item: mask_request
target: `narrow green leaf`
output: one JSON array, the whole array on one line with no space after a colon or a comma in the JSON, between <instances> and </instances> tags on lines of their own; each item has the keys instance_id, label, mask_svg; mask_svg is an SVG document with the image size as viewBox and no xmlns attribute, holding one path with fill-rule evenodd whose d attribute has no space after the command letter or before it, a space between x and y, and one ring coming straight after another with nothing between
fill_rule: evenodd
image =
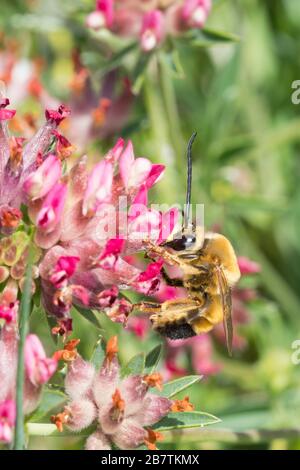
<instances>
[{"instance_id":1,"label":"narrow green leaf","mask_svg":"<svg viewBox=\"0 0 300 470\"><path fill-rule=\"evenodd\" d=\"M67 396L61 391L52 389L48 387L45 387L42 393L42 397L39 406L35 412L31 416L29 420L31 422L37 422L39 421L48 414L54 409L63 405L67 401Z\"/></svg>"},{"instance_id":2,"label":"narrow green leaf","mask_svg":"<svg viewBox=\"0 0 300 470\"><path fill-rule=\"evenodd\" d=\"M91 357L91 361L93 365L94 365L96 369L99 369L102 364L105 357L105 345L103 340L102 337L100 337L96 344L93 352Z\"/></svg>"},{"instance_id":3,"label":"narrow green leaf","mask_svg":"<svg viewBox=\"0 0 300 470\"><path fill-rule=\"evenodd\" d=\"M76 306L75 308L84 318L90 322L99 329L101 329L101 326L99 321L95 314L92 310L81 308L83 307Z\"/></svg>"},{"instance_id":4,"label":"narrow green leaf","mask_svg":"<svg viewBox=\"0 0 300 470\"><path fill-rule=\"evenodd\" d=\"M121 65L126 55L133 51L137 46L137 42L133 42L112 55L112 57L106 61L104 63L101 67L101 74L103 75Z\"/></svg>"},{"instance_id":5,"label":"narrow green leaf","mask_svg":"<svg viewBox=\"0 0 300 470\"><path fill-rule=\"evenodd\" d=\"M123 368L122 366L121 374L122 376L135 375L141 375L144 373L145 361L145 355L144 353L140 353L132 358Z\"/></svg>"},{"instance_id":6,"label":"narrow green leaf","mask_svg":"<svg viewBox=\"0 0 300 470\"><path fill-rule=\"evenodd\" d=\"M150 352L146 357L145 364L145 368L144 372L147 374L151 374L155 369L156 368L161 356L162 352L162 348L161 344L160 344L150 351Z\"/></svg>"},{"instance_id":7,"label":"narrow green leaf","mask_svg":"<svg viewBox=\"0 0 300 470\"><path fill-rule=\"evenodd\" d=\"M187 412L169 413L169 415L163 418L160 422L153 426L154 429L160 431L165 431L175 429L189 428L198 427L202 427L213 424L219 423L220 419L208 413L195 411L191 412Z\"/></svg>"},{"instance_id":8,"label":"narrow green leaf","mask_svg":"<svg viewBox=\"0 0 300 470\"><path fill-rule=\"evenodd\" d=\"M133 83L132 88L133 93L137 95L140 91L144 81L146 69L153 55L152 53L142 53L144 54L139 54L139 56L136 64L133 71L132 75L132 79Z\"/></svg>"},{"instance_id":9,"label":"narrow green leaf","mask_svg":"<svg viewBox=\"0 0 300 470\"><path fill-rule=\"evenodd\" d=\"M174 380L165 384L164 384L163 388L162 395L167 397L170 398L174 396L178 393L186 389L195 383L199 382L202 378L202 376L198 376L194 375L195 376L188 376Z\"/></svg>"},{"instance_id":10,"label":"narrow green leaf","mask_svg":"<svg viewBox=\"0 0 300 470\"><path fill-rule=\"evenodd\" d=\"M183 40L190 41L193 46L202 47L208 47L212 46L216 44L223 43L238 42L240 41L240 37L234 34L228 32L218 31L206 28L202 29L194 29L188 32L184 35Z\"/></svg>"}]
</instances>

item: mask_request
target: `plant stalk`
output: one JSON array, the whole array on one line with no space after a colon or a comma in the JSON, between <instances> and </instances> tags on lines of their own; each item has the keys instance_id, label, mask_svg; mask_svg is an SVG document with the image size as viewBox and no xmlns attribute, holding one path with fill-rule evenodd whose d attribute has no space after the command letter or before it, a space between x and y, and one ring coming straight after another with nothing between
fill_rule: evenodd
<instances>
[{"instance_id":1,"label":"plant stalk","mask_svg":"<svg viewBox=\"0 0 300 470\"><path fill-rule=\"evenodd\" d=\"M24 450L25 444L24 417L23 406L24 384L25 371L24 360L24 350L26 338L28 330L28 321L30 313L31 303L32 275L32 251L30 247L27 261L27 265L25 281L20 308L19 321L19 332L18 355L16 390L16 423L15 427L14 450Z\"/></svg>"}]
</instances>

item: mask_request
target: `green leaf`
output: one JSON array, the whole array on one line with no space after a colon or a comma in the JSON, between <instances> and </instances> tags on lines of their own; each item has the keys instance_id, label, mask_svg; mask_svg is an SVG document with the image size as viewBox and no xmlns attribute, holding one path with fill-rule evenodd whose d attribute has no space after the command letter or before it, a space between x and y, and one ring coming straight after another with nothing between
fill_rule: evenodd
<instances>
[{"instance_id":1,"label":"green leaf","mask_svg":"<svg viewBox=\"0 0 300 470\"><path fill-rule=\"evenodd\" d=\"M174 380L165 384L164 384L163 388L162 395L167 397L170 398L189 387L195 383L199 382L202 378L202 376L194 375L192 376L188 376Z\"/></svg>"},{"instance_id":2,"label":"green leaf","mask_svg":"<svg viewBox=\"0 0 300 470\"><path fill-rule=\"evenodd\" d=\"M105 357L105 345L103 340L102 337L100 337L96 344L90 360L97 370L98 369L99 369L102 364Z\"/></svg>"},{"instance_id":3,"label":"green leaf","mask_svg":"<svg viewBox=\"0 0 300 470\"><path fill-rule=\"evenodd\" d=\"M160 344L150 351L150 353L146 356L144 373L147 374L151 374L156 368L161 356L162 352L162 348L161 344Z\"/></svg>"},{"instance_id":4,"label":"green leaf","mask_svg":"<svg viewBox=\"0 0 300 470\"><path fill-rule=\"evenodd\" d=\"M137 95L140 91L144 81L145 76L145 72L149 62L153 55L151 52L149 53L140 53L132 74L132 79L133 83L132 88L133 93Z\"/></svg>"},{"instance_id":5,"label":"green leaf","mask_svg":"<svg viewBox=\"0 0 300 470\"><path fill-rule=\"evenodd\" d=\"M121 374L122 376L135 375L141 375L144 373L145 361L145 355L144 353L140 353L132 358L123 368L122 366Z\"/></svg>"},{"instance_id":6,"label":"green leaf","mask_svg":"<svg viewBox=\"0 0 300 470\"><path fill-rule=\"evenodd\" d=\"M67 397L62 391L53 389L49 387L45 387L42 393L42 397L39 406L35 412L31 416L29 422L35 422L39 421L48 414L54 409L63 405L67 401Z\"/></svg>"},{"instance_id":7,"label":"green leaf","mask_svg":"<svg viewBox=\"0 0 300 470\"><path fill-rule=\"evenodd\" d=\"M137 43L133 42L112 55L112 57L106 61L104 63L101 67L101 74L103 75L112 70L122 65L124 59L126 55L133 51L137 47Z\"/></svg>"},{"instance_id":8,"label":"green leaf","mask_svg":"<svg viewBox=\"0 0 300 470\"><path fill-rule=\"evenodd\" d=\"M171 52L165 53L161 53L160 56L160 60L163 62L167 69L170 76L175 77L173 78L183 79L185 76L184 68L183 67L178 49L176 49L176 45L175 47Z\"/></svg>"},{"instance_id":9,"label":"green leaf","mask_svg":"<svg viewBox=\"0 0 300 470\"><path fill-rule=\"evenodd\" d=\"M192 412L187 412L169 413L169 415L163 418L160 422L153 426L154 429L160 431L165 431L175 429L189 428L198 427L202 427L213 424L219 423L220 419L208 413L202 412L194 411Z\"/></svg>"},{"instance_id":10,"label":"green leaf","mask_svg":"<svg viewBox=\"0 0 300 470\"><path fill-rule=\"evenodd\" d=\"M82 307L77 306L75 307L74 307L84 318L90 322L99 329L101 329L101 326L99 321L97 317L93 311L91 310L82 308Z\"/></svg>"},{"instance_id":11,"label":"green leaf","mask_svg":"<svg viewBox=\"0 0 300 470\"><path fill-rule=\"evenodd\" d=\"M216 44L223 43L238 42L240 41L240 37L234 34L228 32L218 31L206 28L202 29L195 29L188 32L184 37L184 39L190 41L193 46L202 47L208 47L212 46Z\"/></svg>"}]
</instances>

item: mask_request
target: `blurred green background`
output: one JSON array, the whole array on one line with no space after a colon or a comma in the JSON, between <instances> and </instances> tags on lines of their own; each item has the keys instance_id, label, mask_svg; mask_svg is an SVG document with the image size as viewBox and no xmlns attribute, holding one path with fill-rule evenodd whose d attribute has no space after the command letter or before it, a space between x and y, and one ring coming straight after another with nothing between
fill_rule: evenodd
<instances>
[{"instance_id":1,"label":"blurred green background","mask_svg":"<svg viewBox=\"0 0 300 470\"><path fill-rule=\"evenodd\" d=\"M300 2L296 0L216 0L207 27L239 36L240 40L192 46L186 41L175 40L176 51L172 56L172 66L168 64L169 50L162 52L158 69L150 66L143 71L143 81L136 96L130 98L128 114L117 132L97 133L84 145L88 153L98 158L119 135L132 138L138 154L167 165L166 174L151 197L154 202L183 203L185 195L185 145L192 132L197 129L199 135L194 147L193 203L205 203L205 222L207 228L216 227L231 239L239 255L247 256L261 265L261 273L241 280L240 287L256 289L257 297L247 303L248 321L236 328L245 341L244 347L236 350L233 358L228 358L225 348L214 338L213 359L222 365L219 372L206 378L189 391L190 399L197 407L221 418L223 422L204 432L195 430L167 434L161 448L196 449L243 448L300 449L300 366L292 363L292 342L300 338L300 161L300 106L292 103L292 83L300 77ZM15 47L18 59L32 61L42 57L43 65L39 77L48 94L60 100L73 103L78 113L78 101L69 90L74 71L71 52L78 50L81 62L90 72L92 86L97 97L104 83L108 49L119 50L119 42L88 33L84 25L85 15L93 9L93 0L33 0L27 1L5 0L1 2L0 25L1 35L0 70L8 47ZM124 361L141 350L148 351L162 340L153 334L147 334L143 339L102 318L101 322L107 337L116 330L120 337L120 351ZM75 336L81 336L81 353L87 357L99 332L75 312ZM76 439L52 438L31 438L31 448L69 448L80 445ZM119 90L121 81L132 72L132 61L124 56L110 68L110 79ZM20 114L30 112L39 115L44 106L39 100L25 93L18 102L11 101ZM48 335L45 321L39 312L32 317L32 327L44 336ZM188 351L179 359L186 370L193 371Z\"/></svg>"}]
</instances>

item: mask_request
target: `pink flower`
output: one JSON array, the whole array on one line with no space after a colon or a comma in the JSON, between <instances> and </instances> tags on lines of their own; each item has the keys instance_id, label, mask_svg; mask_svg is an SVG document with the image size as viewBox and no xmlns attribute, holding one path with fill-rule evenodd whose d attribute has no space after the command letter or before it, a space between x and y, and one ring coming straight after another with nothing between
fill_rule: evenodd
<instances>
[{"instance_id":1,"label":"pink flower","mask_svg":"<svg viewBox=\"0 0 300 470\"><path fill-rule=\"evenodd\" d=\"M43 198L53 187L61 176L61 163L59 159L54 155L49 155L43 162L38 169L33 172L28 176L24 182L23 187L26 194L33 200L39 198Z\"/></svg>"},{"instance_id":2,"label":"pink flower","mask_svg":"<svg viewBox=\"0 0 300 470\"><path fill-rule=\"evenodd\" d=\"M150 325L149 324L149 319L140 315L138 316L131 316L129 320L127 325L127 329L135 334L138 338L143 339L144 339L146 335L149 330Z\"/></svg>"},{"instance_id":3,"label":"pink flower","mask_svg":"<svg viewBox=\"0 0 300 470\"><path fill-rule=\"evenodd\" d=\"M97 423L97 429L86 441L86 450L101 450L110 449L114 445L121 449L133 449L143 444L147 437L146 429L156 423L170 411L172 403L169 399L149 393L149 384L155 383L158 377L142 376L129 376L123 379L120 378L120 368L116 356L117 348L116 337L109 339L106 350L106 356L100 370L96 371L91 364L79 357L69 365L69 370L66 377L66 388L70 401L63 412L51 418L61 432L64 423L72 430L76 432L88 427L93 423Z\"/></svg>"},{"instance_id":4,"label":"pink flower","mask_svg":"<svg viewBox=\"0 0 300 470\"><path fill-rule=\"evenodd\" d=\"M150 171L147 177L146 183L146 187L149 189L161 179L165 170L165 166L160 164L152 164L151 170Z\"/></svg>"},{"instance_id":5,"label":"pink flower","mask_svg":"<svg viewBox=\"0 0 300 470\"><path fill-rule=\"evenodd\" d=\"M47 195L37 216L37 225L41 228L47 232L52 231L55 227L60 222L63 211L64 206L67 193L67 188L65 184L60 183L56 183L55 185Z\"/></svg>"},{"instance_id":6,"label":"pink flower","mask_svg":"<svg viewBox=\"0 0 300 470\"><path fill-rule=\"evenodd\" d=\"M113 269L116 265L118 258L124 247L125 240L121 238L117 239L112 239L107 242L99 258L99 266L103 268L104 269Z\"/></svg>"},{"instance_id":7,"label":"pink flower","mask_svg":"<svg viewBox=\"0 0 300 470\"><path fill-rule=\"evenodd\" d=\"M54 284L56 288L60 288L65 287L69 278L73 275L75 271L80 258L75 256L61 256L58 260L54 269L54 271L49 280Z\"/></svg>"},{"instance_id":8,"label":"pink flower","mask_svg":"<svg viewBox=\"0 0 300 470\"><path fill-rule=\"evenodd\" d=\"M82 212L84 216L94 214L101 205L101 204L109 202L111 198L111 194L113 177L113 168L111 163L103 160L93 168L88 180L87 187L84 197L83 202L82 208Z\"/></svg>"},{"instance_id":9,"label":"pink flower","mask_svg":"<svg viewBox=\"0 0 300 470\"><path fill-rule=\"evenodd\" d=\"M70 115L70 110L63 104L59 106L58 110L54 110L48 109L45 112L45 116L47 121L51 123L53 123L57 126L66 118Z\"/></svg>"},{"instance_id":10,"label":"pink flower","mask_svg":"<svg viewBox=\"0 0 300 470\"><path fill-rule=\"evenodd\" d=\"M15 322L16 320L18 311L19 303L18 301L14 301L16 302L12 302L8 305L6 305L0 304L0 318L4 319L6 322L7 323Z\"/></svg>"},{"instance_id":11,"label":"pink flower","mask_svg":"<svg viewBox=\"0 0 300 470\"><path fill-rule=\"evenodd\" d=\"M12 119L16 113L16 111L14 110L10 110L6 109L10 102L9 99L5 98L4 99L0 99L0 121L4 121Z\"/></svg>"},{"instance_id":12,"label":"pink flower","mask_svg":"<svg viewBox=\"0 0 300 470\"><path fill-rule=\"evenodd\" d=\"M96 30L103 28L108 28L112 26L113 20L113 0L96 0L96 10L89 14L86 20L86 23L89 28Z\"/></svg>"},{"instance_id":13,"label":"pink flower","mask_svg":"<svg viewBox=\"0 0 300 470\"><path fill-rule=\"evenodd\" d=\"M163 264L163 260L160 260L149 264L144 272L140 273L134 281L134 285L137 290L141 293L147 295L151 295L157 291L159 287L160 283L160 274Z\"/></svg>"},{"instance_id":14,"label":"pink flower","mask_svg":"<svg viewBox=\"0 0 300 470\"><path fill-rule=\"evenodd\" d=\"M15 403L12 399L8 399L0 403L0 441L7 443L11 442L13 435L13 429L15 424L16 414L16 410Z\"/></svg>"},{"instance_id":15,"label":"pink flower","mask_svg":"<svg viewBox=\"0 0 300 470\"><path fill-rule=\"evenodd\" d=\"M45 352L41 343L38 337L34 334L30 334L26 339L25 348L25 366L28 377L32 384L36 386L41 385L47 382L51 377L55 371L57 366L57 361L51 358L47 358Z\"/></svg>"},{"instance_id":16,"label":"pink flower","mask_svg":"<svg viewBox=\"0 0 300 470\"><path fill-rule=\"evenodd\" d=\"M159 10L154 10L145 14L143 19L143 23L141 32L140 41L141 47L143 51L148 52L156 48L160 44L163 39L165 31L164 30L164 17L163 13Z\"/></svg>"},{"instance_id":17,"label":"pink flower","mask_svg":"<svg viewBox=\"0 0 300 470\"><path fill-rule=\"evenodd\" d=\"M261 270L261 268L259 264L245 257L239 257L238 260L239 269L240 269L242 275L246 275L259 273Z\"/></svg>"},{"instance_id":18,"label":"pink flower","mask_svg":"<svg viewBox=\"0 0 300 470\"><path fill-rule=\"evenodd\" d=\"M186 369L180 366L180 359L188 349L191 355L193 371L201 375L213 375L220 371L221 365L213 360L213 347L211 337L207 335L202 335L183 340L167 340L167 356L165 366L166 367L165 374L165 379L169 379L173 376L181 376L189 373Z\"/></svg>"},{"instance_id":19,"label":"pink flower","mask_svg":"<svg viewBox=\"0 0 300 470\"><path fill-rule=\"evenodd\" d=\"M211 8L211 0L185 0L184 5L182 8L182 18L185 23L190 27L202 28L206 21Z\"/></svg>"},{"instance_id":20,"label":"pink flower","mask_svg":"<svg viewBox=\"0 0 300 470\"><path fill-rule=\"evenodd\" d=\"M131 141L129 141L125 149L121 155L119 161L120 174L124 185L127 190L138 187L144 183L151 172L152 166L151 162L147 159L143 158L139 158L135 159L134 155L133 148Z\"/></svg>"}]
</instances>

